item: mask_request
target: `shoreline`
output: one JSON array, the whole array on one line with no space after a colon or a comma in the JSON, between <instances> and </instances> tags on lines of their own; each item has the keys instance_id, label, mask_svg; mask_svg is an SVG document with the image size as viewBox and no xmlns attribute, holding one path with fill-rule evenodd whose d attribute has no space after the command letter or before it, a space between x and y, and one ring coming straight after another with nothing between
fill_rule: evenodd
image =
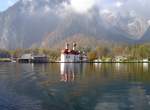
<instances>
[{"instance_id":1,"label":"shoreline","mask_svg":"<svg viewBox=\"0 0 150 110\"><path fill-rule=\"evenodd\" d=\"M48 62L51 63L150 63L150 61L145 62L137 61L133 61L121 62L110 62L112 61L108 62L104 62L106 61L100 62L88 61L84 62Z\"/></svg>"},{"instance_id":2,"label":"shoreline","mask_svg":"<svg viewBox=\"0 0 150 110\"><path fill-rule=\"evenodd\" d=\"M41 64L44 63L42 64L49 63L150 63L150 61L84 61L72 62L68 62L54 61L40 62L21 62L7 58L1 58L0 61L0 63L6 63L4 62L11 63L33 63L37 64L35 63L39 64L37 63Z\"/></svg>"},{"instance_id":3,"label":"shoreline","mask_svg":"<svg viewBox=\"0 0 150 110\"><path fill-rule=\"evenodd\" d=\"M99 63L113 63L111 64L116 63L140 63L138 64L143 63L150 63L150 61L146 62L137 62L133 61L125 62L87 62L89 61L85 62L59 62L55 61L57 62L51 62L41 63L43 62L39 63L41 62L37 63L33 63L34 64L44 64L57 63L72 63L76 64L79 63L84 63L82 64L87 63L92 63L90 64ZM29 64L27 63L18 62L6 61L0 61L0 63L14 63L25 64ZM31 63L31 64L32 64L32 63Z\"/></svg>"}]
</instances>

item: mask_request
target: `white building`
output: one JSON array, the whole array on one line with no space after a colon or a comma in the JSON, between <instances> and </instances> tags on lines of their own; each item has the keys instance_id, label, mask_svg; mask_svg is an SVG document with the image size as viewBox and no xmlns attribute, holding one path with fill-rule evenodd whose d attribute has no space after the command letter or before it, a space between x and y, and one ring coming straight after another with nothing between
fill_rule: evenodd
<instances>
[{"instance_id":1,"label":"white building","mask_svg":"<svg viewBox=\"0 0 150 110\"><path fill-rule=\"evenodd\" d=\"M143 59L142 63L143 62L149 62L149 60L150 59L147 58Z\"/></svg>"},{"instance_id":2,"label":"white building","mask_svg":"<svg viewBox=\"0 0 150 110\"><path fill-rule=\"evenodd\" d=\"M66 47L66 48L62 50L61 55L61 61L59 62L65 62L63 63L72 62L80 62L81 60L81 56L80 52L76 50L76 43L73 43L73 49L71 50L69 49L69 45L67 42Z\"/></svg>"},{"instance_id":3,"label":"white building","mask_svg":"<svg viewBox=\"0 0 150 110\"><path fill-rule=\"evenodd\" d=\"M122 62L126 60L127 60L127 58L123 56L116 56L115 58L115 62Z\"/></svg>"}]
</instances>

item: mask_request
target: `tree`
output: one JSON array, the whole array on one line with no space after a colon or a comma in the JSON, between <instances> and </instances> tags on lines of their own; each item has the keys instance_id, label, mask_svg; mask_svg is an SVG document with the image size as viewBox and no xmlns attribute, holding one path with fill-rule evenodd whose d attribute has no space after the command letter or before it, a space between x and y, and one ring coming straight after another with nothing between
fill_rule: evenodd
<instances>
[{"instance_id":1,"label":"tree","mask_svg":"<svg viewBox=\"0 0 150 110\"><path fill-rule=\"evenodd\" d=\"M23 49L17 48L18 49L14 50L13 55L13 57L18 58L19 56L20 58L23 52Z\"/></svg>"},{"instance_id":2,"label":"tree","mask_svg":"<svg viewBox=\"0 0 150 110\"><path fill-rule=\"evenodd\" d=\"M88 58L91 62L92 61L98 58L97 53L96 51L92 51L88 53Z\"/></svg>"}]
</instances>

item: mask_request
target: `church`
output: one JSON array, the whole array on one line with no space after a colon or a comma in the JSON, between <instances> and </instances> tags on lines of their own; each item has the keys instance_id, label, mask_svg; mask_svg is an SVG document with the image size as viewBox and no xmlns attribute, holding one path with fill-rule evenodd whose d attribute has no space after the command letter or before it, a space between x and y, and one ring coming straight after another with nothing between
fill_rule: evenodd
<instances>
[{"instance_id":1,"label":"church","mask_svg":"<svg viewBox=\"0 0 150 110\"><path fill-rule=\"evenodd\" d=\"M76 45L77 47L76 43L73 43L73 48L71 49L69 49L70 46L67 42L66 45L65 50L64 48L61 52L61 61L60 62L69 63L73 62L71 63L76 62L80 62L81 60L81 55L80 51L76 50Z\"/></svg>"}]
</instances>

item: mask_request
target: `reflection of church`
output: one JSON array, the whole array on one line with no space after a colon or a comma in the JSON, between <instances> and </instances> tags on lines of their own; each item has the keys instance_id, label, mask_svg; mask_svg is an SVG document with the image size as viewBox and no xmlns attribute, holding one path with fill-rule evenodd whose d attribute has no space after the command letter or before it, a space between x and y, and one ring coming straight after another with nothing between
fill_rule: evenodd
<instances>
[{"instance_id":1,"label":"reflection of church","mask_svg":"<svg viewBox=\"0 0 150 110\"><path fill-rule=\"evenodd\" d=\"M67 82L71 82L74 81L78 73L79 75L80 71L80 67L81 65L80 64L72 63L61 63L60 68L60 70L61 74L60 72L61 76L61 81Z\"/></svg>"}]
</instances>

